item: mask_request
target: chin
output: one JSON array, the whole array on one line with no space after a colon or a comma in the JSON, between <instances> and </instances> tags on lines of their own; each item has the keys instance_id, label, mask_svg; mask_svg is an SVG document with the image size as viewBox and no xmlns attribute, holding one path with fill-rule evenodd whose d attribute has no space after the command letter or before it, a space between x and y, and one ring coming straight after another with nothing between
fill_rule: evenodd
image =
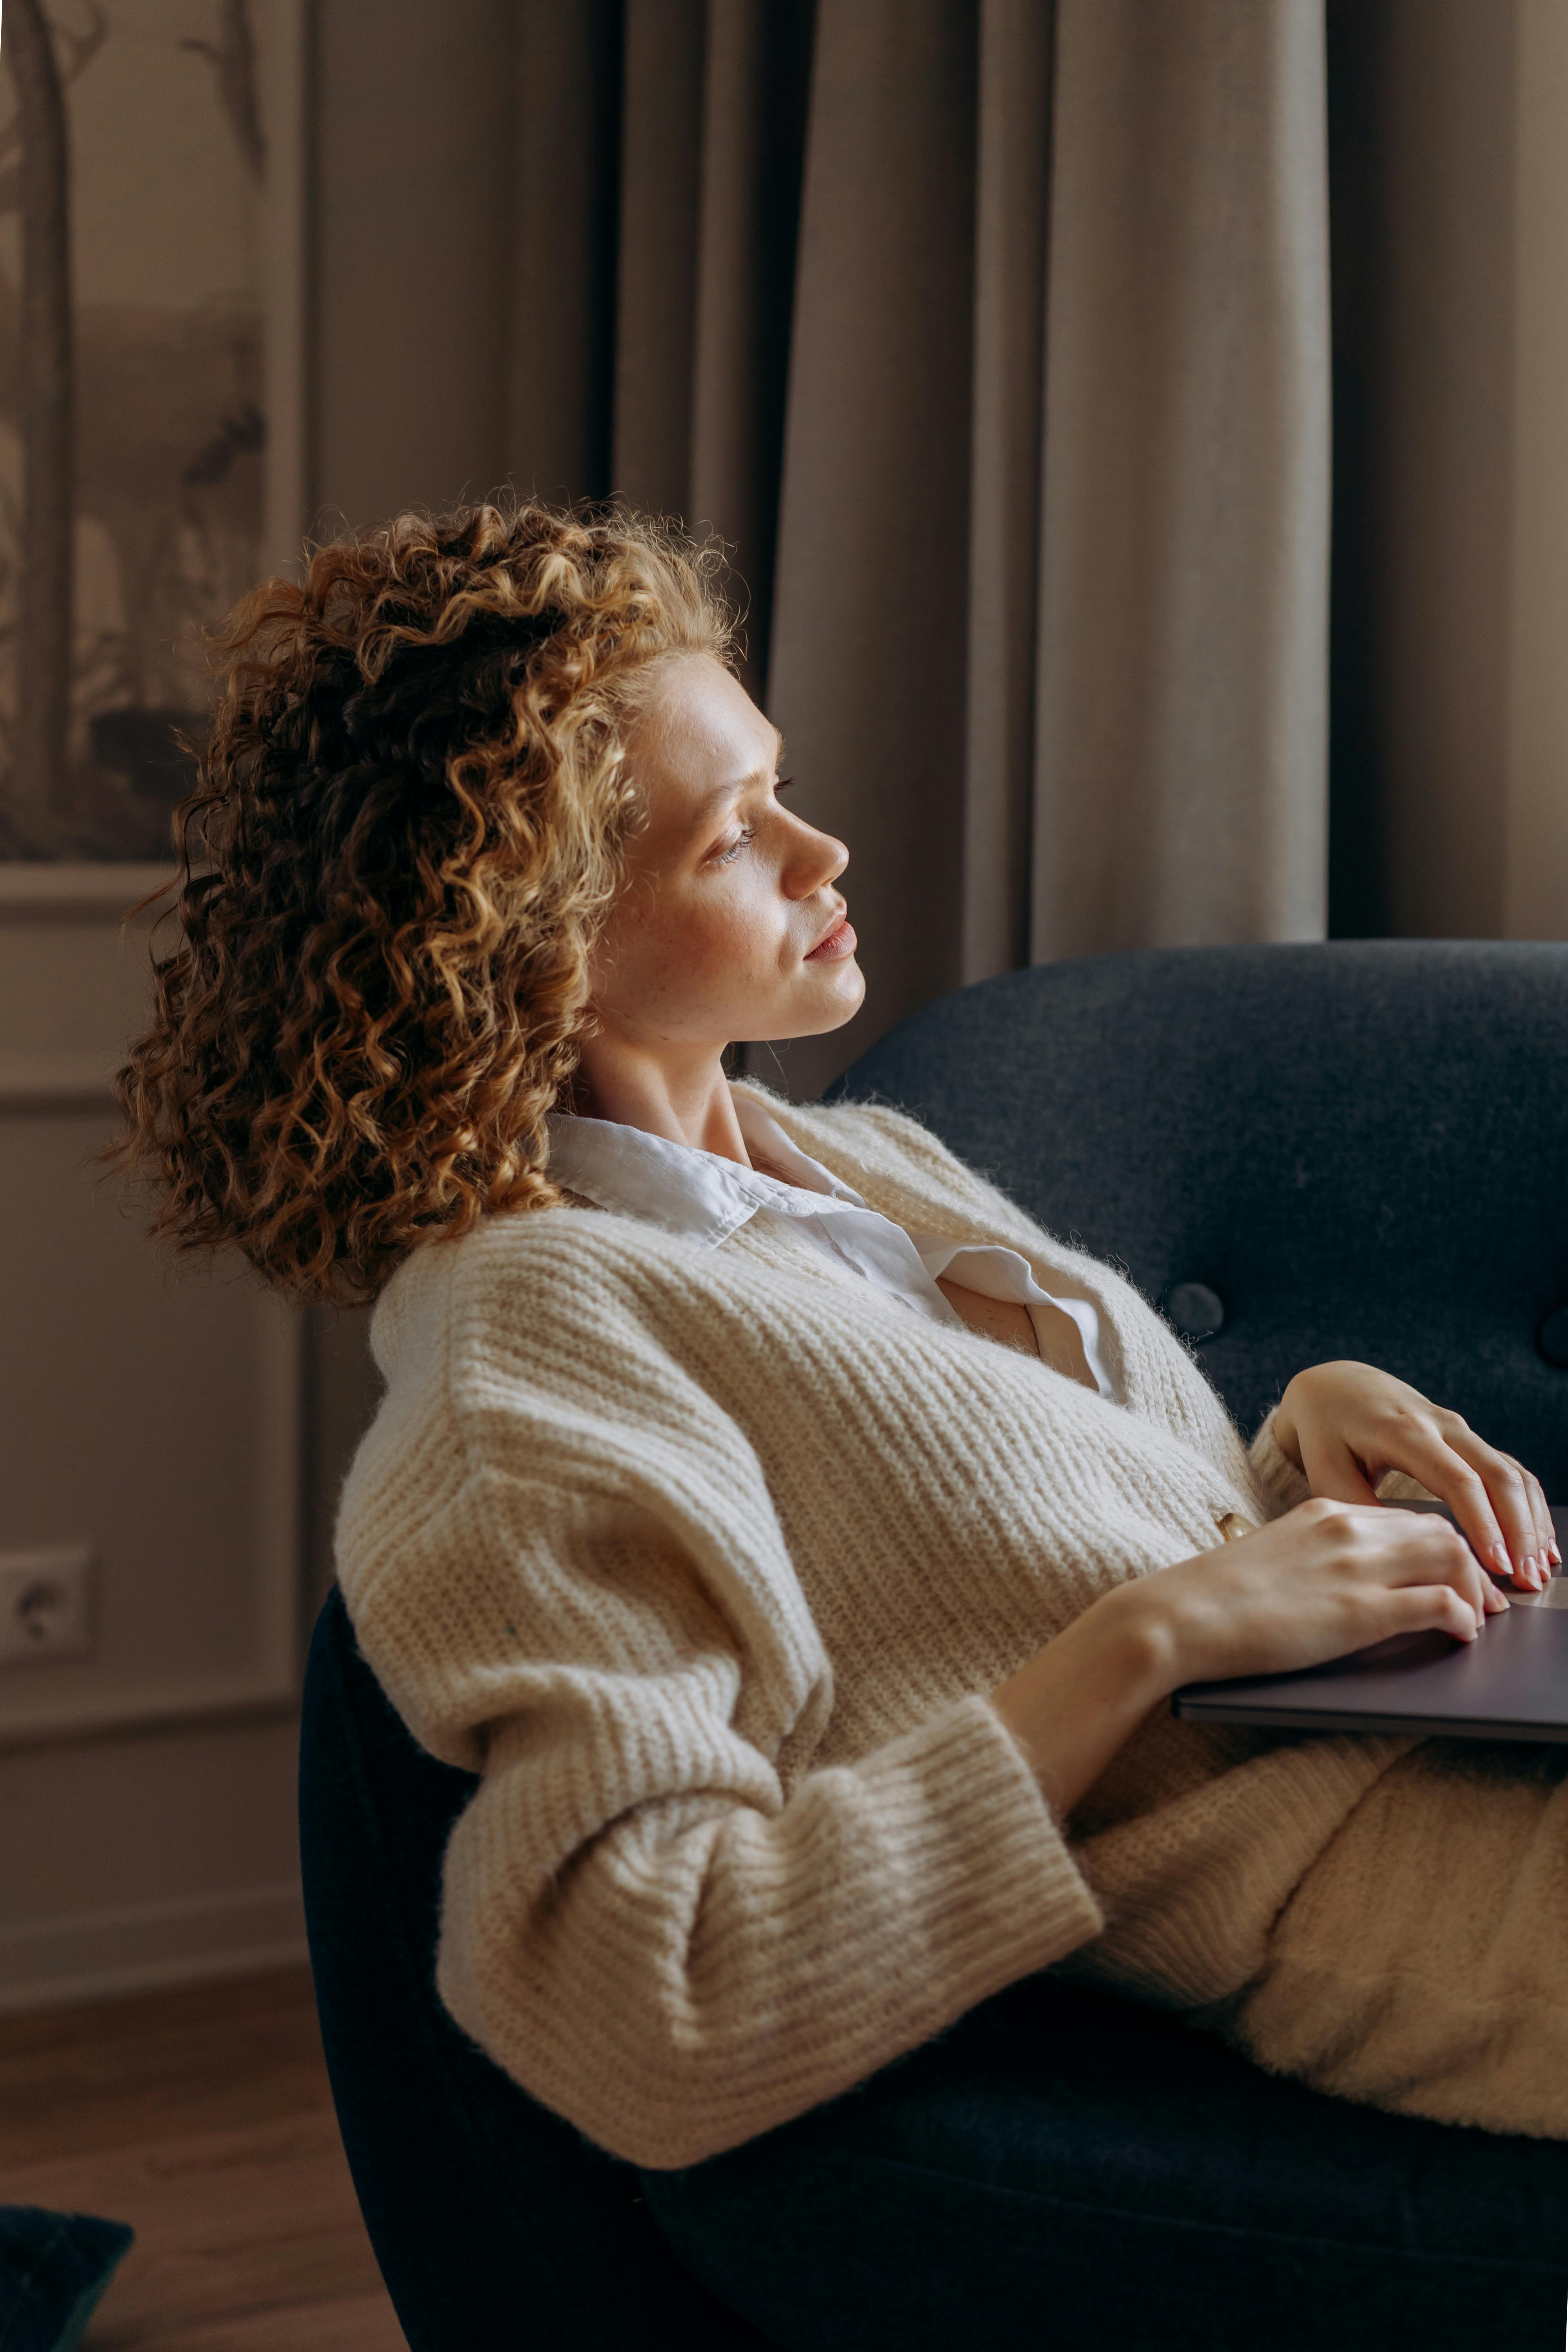
<instances>
[{"instance_id":1,"label":"chin","mask_svg":"<svg viewBox=\"0 0 1568 2352\"><path fill-rule=\"evenodd\" d=\"M775 1042L784 1042L786 1038L828 1034L847 1024L859 1010L867 995L867 982L852 958L834 971L831 993L810 1008L786 1029L782 1027L774 1033Z\"/></svg>"}]
</instances>

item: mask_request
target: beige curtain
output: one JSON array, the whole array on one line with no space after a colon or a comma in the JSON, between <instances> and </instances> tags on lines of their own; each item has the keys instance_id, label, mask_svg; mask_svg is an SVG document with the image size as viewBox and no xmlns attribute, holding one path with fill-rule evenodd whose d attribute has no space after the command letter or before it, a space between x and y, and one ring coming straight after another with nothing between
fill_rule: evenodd
<instances>
[{"instance_id":1,"label":"beige curtain","mask_svg":"<svg viewBox=\"0 0 1568 2352\"><path fill-rule=\"evenodd\" d=\"M802 809L845 836L870 996L851 1031L786 1052L789 1083L809 1093L902 1013L962 982L1044 958L1144 943L1318 936L1325 922L1328 315L1322 0L320 0L321 499L353 515L511 480L555 496L618 493L723 533L750 593L748 678L784 730ZM382 178L397 250L376 242Z\"/></svg>"},{"instance_id":2,"label":"beige curtain","mask_svg":"<svg viewBox=\"0 0 1568 2352\"><path fill-rule=\"evenodd\" d=\"M824 0L817 23L769 692L805 782L801 803L847 836L856 856L847 880L873 987L853 1033L787 1055L792 1082L809 1089L900 1013L960 982L1047 957L1153 943L1321 936L1325 914L1329 313L1322 30L1319 0L987 0L977 14L934 0Z\"/></svg>"},{"instance_id":3,"label":"beige curtain","mask_svg":"<svg viewBox=\"0 0 1568 2352\"><path fill-rule=\"evenodd\" d=\"M1032 951L1036 958L1146 943L1313 938L1325 923L1329 460L1329 292L1323 30L1319 0L1063 0L1059 19L1047 382Z\"/></svg>"},{"instance_id":4,"label":"beige curtain","mask_svg":"<svg viewBox=\"0 0 1568 2352\"><path fill-rule=\"evenodd\" d=\"M1336 931L1458 937L1568 938L1568 10L1560 0L1328 0L1331 184L1334 220L1335 476L1331 914Z\"/></svg>"}]
</instances>

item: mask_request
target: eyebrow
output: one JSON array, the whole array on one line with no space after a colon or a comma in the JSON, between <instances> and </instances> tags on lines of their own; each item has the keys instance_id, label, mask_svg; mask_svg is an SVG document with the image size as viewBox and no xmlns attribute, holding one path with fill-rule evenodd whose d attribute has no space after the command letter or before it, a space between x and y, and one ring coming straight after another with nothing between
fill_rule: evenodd
<instances>
[{"instance_id":1,"label":"eyebrow","mask_svg":"<svg viewBox=\"0 0 1568 2352\"><path fill-rule=\"evenodd\" d=\"M761 768L742 778L721 785L703 797L693 815L692 832L702 831L719 807L763 781L769 772ZM785 747L782 732L774 728L775 749L773 767L774 772L782 764Z\"/></svg>"}]
</instances>

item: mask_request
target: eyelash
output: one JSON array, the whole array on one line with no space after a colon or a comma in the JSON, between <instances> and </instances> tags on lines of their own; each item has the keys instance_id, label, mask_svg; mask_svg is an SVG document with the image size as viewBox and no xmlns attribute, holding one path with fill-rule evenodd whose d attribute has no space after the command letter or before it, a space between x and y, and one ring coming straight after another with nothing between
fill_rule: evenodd
<instances>
[{"instance_id":1,"label":"eyelash","mask_svg":"<svg viewBox=\"0 0 1568 2352\"><path fill-rule=\"evenodd\" d=\"M708 861L710 866L724 866L733 862L740 853L755 836L755 826L747 826L729 847L711 856ZM791 777L784 777L777 780L773 787L775 793L788 790L795 780Z\"/></svg>"}]
</instances>

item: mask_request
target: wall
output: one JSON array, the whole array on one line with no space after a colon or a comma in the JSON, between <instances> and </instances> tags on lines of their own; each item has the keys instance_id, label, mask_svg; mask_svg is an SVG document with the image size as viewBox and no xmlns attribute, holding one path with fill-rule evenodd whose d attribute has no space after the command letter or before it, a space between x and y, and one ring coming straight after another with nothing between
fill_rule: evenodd
<instances>
[{"instance_id":1,"label":"wall","mask_svg":"<svg viewBox=\"0 0 1568 2352\"><path fill-rule=\"evenodd\" d=\"M147 1247L134 1207L92 1161L115 1125L107 1083L146 996L146 925L120 916L153 877L139 868L0 867L0 1556L85 1541L95 1555L94 1646L88 1658L0 1665L0 2008L298 1958L303 1948L293 1818L293 1748L300 1619L301 1328L230 1265L177 1274Z\"/></svg>"},{"instance_id":2,"label":"wall","mask_svg":"<svg viewBox=\"0 0 1568 2352\"><path fill-rule=\"evenodd\" d=\"M331 1395L321 1397L317 1343L329 1377L346 1349L263 1299L236 1266L176 1271L147 1246L134 1206L91 1165L115 1124L107 1084L146 1003L146 927L121 919L163 868L0 866L0 1550L88 1541L97 1557L96 1646L89 1660L0 1668L0 2009L245 1969L303 1957L294 1793L300 1642L325 1570L325 1522L337 1471L368 1407L359 1352ZM314 24L308 0L265 0L261 104L269 146L265 252L268 554L276 562L299 547L315 473L310 135Z\"/></svg>"},{"instance_id":3,"label":"wall","mask_svg":"<svg viewBox=\"0 0 1568 2352\"><path fill-rule=\"evenodd\" d=\"M160 869L0 866L0 1223L8 1237L0 1276L0 1551L86 1540L95 1549L100 1592L96 1650L89 1661L0 1668L0 2009L297 1959L304 1951L293 1810L300 1645L330 1575L336 1489L376 1396L363 1315L280 1315L236 1267L175 1272L145 1244L137 1214L89 1163L115 1125L107 1084L144 1003L146 926L120 919ZM489 489L505 476L515 12L508 0L267 0L264 105L273 163L268 189L268 561L287 563L312 516L321 529Z\"/></svg>"}]
</instances>

